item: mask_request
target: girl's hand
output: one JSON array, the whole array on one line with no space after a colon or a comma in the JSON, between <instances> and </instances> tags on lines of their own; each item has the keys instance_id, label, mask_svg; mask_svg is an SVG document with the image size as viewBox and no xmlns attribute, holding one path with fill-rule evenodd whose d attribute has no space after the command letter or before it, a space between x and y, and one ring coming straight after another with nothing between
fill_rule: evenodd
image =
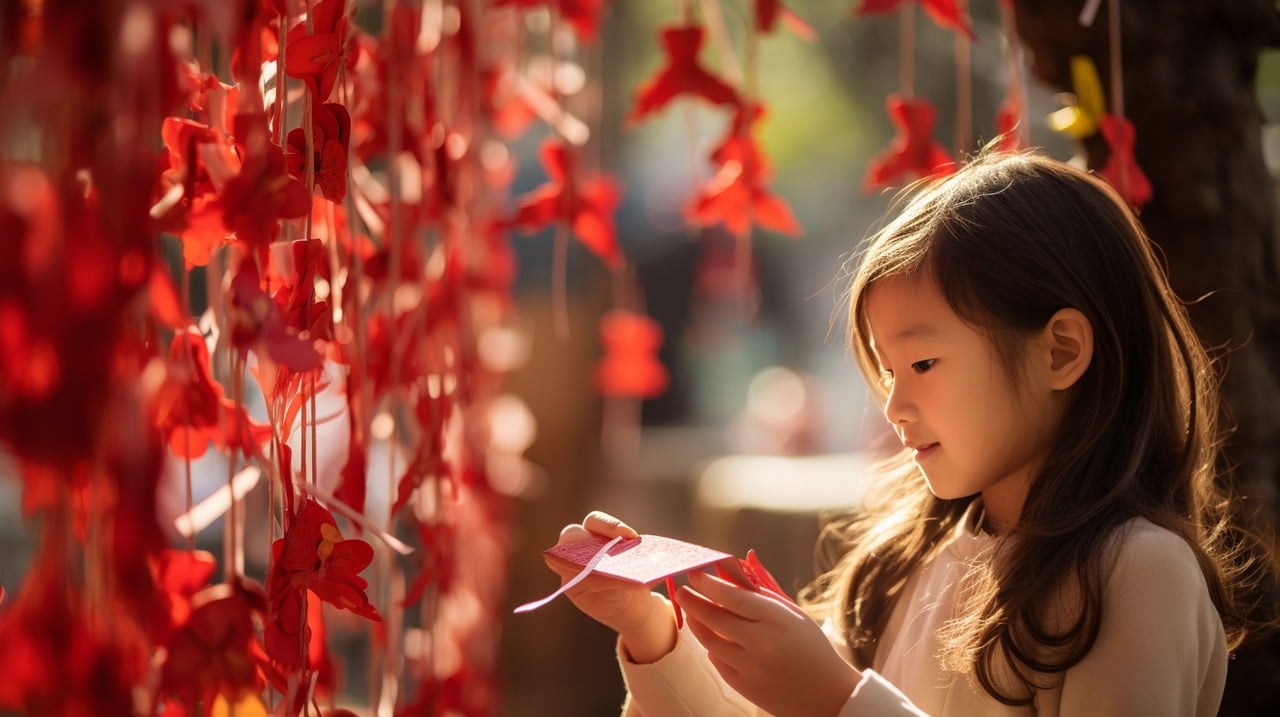
<instances>
[{"instance_id":1,"label":"girl's hand","mask_svg":"<svg viewBox=\"0 0 1280 717\"><path fill-rule=\"evenodd\" d=\"M861 675L836 652L818 625L797 606L768 594L739 587L703 572L689 573L689 585L680 588L678 602L686 613L691 630L708 650L711 662L728 684L745 697L771 714L783 717L794 715L836 715L848 699Z\"/></svg>"},{"instance_id":2,"label":"girl's hand","mask_svg":"<svg viewBox=\"0 0 1280 717\"><path fill-rule=\"evenodd\" d=\"M619 633L628 654L635 663L647 663L655 661L673 649L676 641L676 630L672 608L666 600L645 587L603 576L592 574L564 593L583 613ZM579 524L568 525L561 532L557 545L584 540L594 535L610 538L621 536L625 539L638 536L635 530L618 519L603 512L593 511ZM563 584L580 572L581 567L547 554L544 558L549 568L560 576Z\"/></svg>"}]
</instances>

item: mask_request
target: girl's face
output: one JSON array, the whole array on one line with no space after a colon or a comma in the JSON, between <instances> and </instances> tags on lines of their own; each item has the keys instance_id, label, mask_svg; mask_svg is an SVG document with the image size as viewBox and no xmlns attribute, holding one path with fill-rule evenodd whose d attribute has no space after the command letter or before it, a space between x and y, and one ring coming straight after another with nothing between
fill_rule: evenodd
<instances>
[{"instance_id":1,"label":"girl's face","mask_svg":"<svg viewBox=\"0 0 1280 717\"><path fill-rule=\"evenodd\" d=\"M1058 415L1035 361L1025 361L1022 385L1014 385L987 336L960 318L947 303L931 276L900 276L878 280L868 290L865 303L871 348L880 366L882 383L889 394L884 409L886 418L921 469L932 492L941 499L954 499L982 493L988 518L998 527L1016 523L1034 472L1048 450Z\"/></svg>"}]
</instances>

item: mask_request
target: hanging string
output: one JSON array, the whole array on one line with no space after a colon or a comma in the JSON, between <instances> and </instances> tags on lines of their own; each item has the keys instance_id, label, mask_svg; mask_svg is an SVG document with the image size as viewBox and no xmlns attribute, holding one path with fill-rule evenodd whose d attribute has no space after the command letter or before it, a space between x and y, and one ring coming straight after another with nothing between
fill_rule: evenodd
<instances>
[{"instance_id":1,"label":"hanging string","mask_svg":"<svg viewBox=\"0 0 1280 717\"><path fill-rule=\"evenodd\" d=\"M913 3L904 3L900 10L901 19L900 24L900 52L901 56L900 67L899 92L906 99L912 99L914 95L914 55L915 15Z\"/></svg>"},{"instance_id":2,"label":"hanging string","mask_svg":"<svg viewBox=\"0 0 1280 717\"><path fill-rule=\"evenodd\" d=\"M1121 40L1121 21L1119 0L1109 0L1108 5L1110 69L1109 73L1112 114L1123 124L1125 116L1122 67L1123 67ZM1126 195L1130 188L1131 180L1128 164L1123 162L1115 162L1119 172L1118 185Z\"/></svg>"},{"instance_id":3,"label":"hanging string","mask_svg":"<svg viewBox=\"0 0 1280 717\"><path fill-rule=\"evenodd\" d=\"M1026 119L1025 97L1026 97L1025 75L1022 71L1021 58L1021 50L1016 29L1016 10L1011 0L1001 0L1003 34L1005 41L1005 58L1008 92L1011 97L1015 97L1018 114L1015 120L1013 130L1018 138L1017 146L1026 146L1030 145L1029 128Z\"/></svg>"},{"instance_id":4,"label":"hanging string","mask_svg":"<svg viewBox=\"0 0 1280 717\"><path fill-rule=\"evenodd\" d=\"M551 278L553 326L555 336L563 342L570 338L570 325L568 299L568 263L571 228L565 221L556 221L553 236L552 278ZM562 108L566 100L561 95L557 81L558 69L567 50L561 38L559 13L549 6L548 11L550 15L548 38L552 77L550 92L553 104ZM571 195L567 192L560 197L562 205ZM577 152L576 148L566 148L566 152ZM570 216L576 211L575 207L570 209ZM568 177L567 182L575 181L573 177Z\"/></svg>"},{"instance_id":5,"label":"hanging string","mask_svg":"<svg viewBox=\"0 0 1280 717\"><path fill-rule=\"evenodd\" d=\"M1122 67L1121 28L1121 21L1119 0L1109 0L1108 5L1109 35L1111 98L1113 113L1118 117L1125 117Z\"/></svg>"},{"instance_id":6,"label":"hanging string","mask_svg":"<svg viewBox=\"0 0 1280 717\"><path fill-rule=\"evenodd\" d=\"M972 131L972 98L971 43L968 36L962 32L957 32L955 46L956 78L956 107L955 152L958 157L963 158L970 147ZM967 13L967 0L957 0L959 12L962 16Z\"/></svg>"}]
</instances>

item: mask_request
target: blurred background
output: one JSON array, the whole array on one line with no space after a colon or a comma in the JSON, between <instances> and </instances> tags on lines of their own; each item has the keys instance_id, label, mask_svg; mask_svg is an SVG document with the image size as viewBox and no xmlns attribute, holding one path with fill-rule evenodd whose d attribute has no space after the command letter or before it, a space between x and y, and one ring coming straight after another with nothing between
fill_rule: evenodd
<instances>
[{"instance_id":1,"label":"blurred background","mask_svg":"<svg viewBox=\"0 0 1280 717\"><path fill-rule=\"evenodd\" d=\"M661 66L658 28L677 21L677 2L611 2L597 46L579 50L585 82L569 100L594 132L586 151L597 167L622 179L627 193L615 217L626 262L625 287L664 331L660 357L671 377L665 393L640 403L600 398L592 376L600 356L599 319L617 304L620 280L574 241L568 257L568 332L557 331L553 317L552 238L549 233L512 237L519 263L513 369L506 381L507 400L494 425L528 462L520 480L510 486L507 609L500 647L503 716L616 714L624 693L614 658L613 636L561 599L530 615L510 615L509 608L551 592L559 582L543 565L540 552L554 543L561 528L596 508L613 513L639 530L693 541L742 556L751 547L792 594L814 577L814 545L823 515L855 508L863 486L863 467L883 437L881 416L868 399L845 344L844 290L859 242L875 230L893 201L893 193L862 189L867 165L895 136L883 100L901 85L901 40L896 16L854 18L850 3L792 0L789 7L817 33L810 41L783 30L763 38L756 51L757 92L769 109L759 139L775 168L773 190L790 205L805 232L797 240L756 230L752 240L752 291L742 293L734 238L720 229L692 230L683 219L683 202L710 171L704 158L723 132L728 114L682 99L636 127L625 122L637 86ZM919 17L914 38L915 92L938 108L935 137L954 151L971 152L995 136L995 113L1009 82L997 3L974 3L972 22L979 41L971 46L972 132L957 138L956 35ZM0 584L13 591L26 571L34 539L22 528L17 481L0 479ZM1044 119L1065 101L1026 79L1029 143L1065 160L1075 151L1074 142L1049 130ZM544 181L536 150L545 133L535 129L513 145L520 169L512 193L526 192ZM1280 118L1280 60L1264 53L1258 93L1270 122ZM226 479L226 465L212 454L196 466L198 499ZM1263 141L1273 170L1280 161L1276 126L1269 124ZM216 523L200 540L216 547L221 541ZM348 690L361 693L359 669L351 669ZM746 12L748 3L723 4L724 12ZM726 27L742 28L749 19L728 16ZM717 67L715 52L703 53L708 66ZM250 410L264 417L260 396Z\"/></svg>"}]
</instances>

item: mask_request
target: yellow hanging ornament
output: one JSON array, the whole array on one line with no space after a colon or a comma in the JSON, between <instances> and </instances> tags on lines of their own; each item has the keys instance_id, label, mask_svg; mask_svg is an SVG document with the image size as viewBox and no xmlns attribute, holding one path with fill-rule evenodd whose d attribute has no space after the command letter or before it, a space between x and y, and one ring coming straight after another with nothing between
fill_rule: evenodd
<instances>
[{"instance_id":1,"label":"yellow hanging ornament","mask_svg":"<svg viewBox=\"0 0 1280 717\"><path fill-rule=\"evenodd\" d=\"M1048 116L1048 123L1051 129L1077 139L1082 139L1095 135L1099 130L1099 122L1106 110L1104 95L1097 69L1093 62L1088 56L1076 55L1071 58L1070 64L1074 96L1064 93L1066 97L1073 98L1071 102Z\"/></svg>"}]
</instances>

